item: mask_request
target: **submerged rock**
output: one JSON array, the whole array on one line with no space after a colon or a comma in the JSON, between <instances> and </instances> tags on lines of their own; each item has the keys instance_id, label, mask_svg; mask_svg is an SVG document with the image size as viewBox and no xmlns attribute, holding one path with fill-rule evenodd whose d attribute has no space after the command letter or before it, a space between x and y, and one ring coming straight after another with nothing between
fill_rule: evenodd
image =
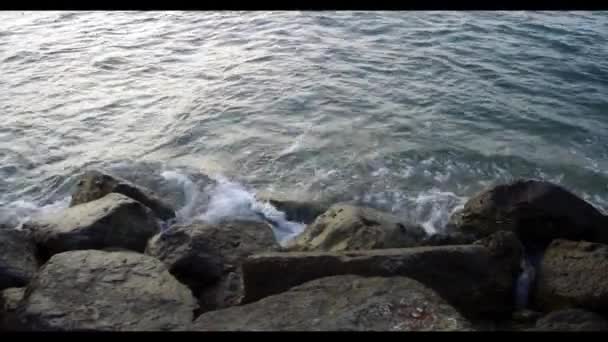
<instances>
[{"instance_id":1,"label":"submerged rock","mask_svg":"<svg viewBox=\"0 0 608 342\"><path fill-rule=\"evenodd\" d=\"M474 245L404 248L341 252L294 252L264 253L251 256L243 263L244 280L246 296L244 302L249 303L265 297L286 291L290 288L311 280L329 276L349 274L386 277L403 276L417 280L434 290L460 310L472 316L497 315L508 315L514 309L513 286L519 270L519 264L522 254L522 247L511 232L499 232Z\"/></svg>"},{"instance_id":2,"label":"submerged rock","mask_svg":"<svg viewBox=\"0 0 608 342\"><path fill-rule=\"evenodd\" d=\"M538 281L535 294L535 304L546 312L560 309L577 307L599 312L608 312L608 245L579 241L555 240L547 249L543 257L538 274Z\"/></svg>"},{"instance_id":3,"label":"submerged rock","mask_svg":"<svg viewBox=\"0 0 608 342\"><path fill-rule=\"evenodd\" d=\"M22 329L19 325L16 313L17 308L24 295L25 288L9 288L0 292L0 331L17 331Z\"/></svg>"},{"instance_id":4,"label":"submerged rock","mask_svg":"<svg viewBox=\"0 0 608 342\"><path fill-rule=\"evenodd\" d=\"M249 221L233 221L216 224L195 223L190 225L182 225L174 226L161 234L156 235L149 242L145 253L163 261L175 277L183 283L189 286L195 295L199 298L201 312L239 304L243 294L241 263L246 257L257 252L278 250L279 246L275 240L270 226L265 223Z\"/></svg>"},{"instance_id":5,"label":"submerged rock","mask_svg":"<svg viewBox=\"0 0 608 342\"><path fill-rule=\"evenodd\" d=\"M0 232L0 290L12 287L21 287L27 285L38 269L38 263L36 259L36 248L34 244L23 231L11 229L2 229Z\"/></svg>"},{"instance_id":6,"label":"submerged rock","mask_svg":"<svg viewBox=\"0 0 608 342\"><path fill-rule=\"evenodd\" d=\"M552 239L563 238L573 240L581 240L608 243L608 221L604 215L590 204L560 186L545 181L527 180L519 180L512 183L500 185L484 190L468 200L462 211L454 214L448 226L463 232L472 234L478 237L483 237L500 230L506 230L516 232L524 244L548 244Z\"/></svg>"},{"instance_id":7,"label":"submerged rock","mask_svg":"<svg viewBox=\"0 0 608 342\"><path fill-rule=\"evenodd\" d=\"M17 314L21 325L28 330L43 331L49 330L126 331L150 331L187 329L191 323L196 303L189 289L177 281L160 261L151 257L133 252L108 252L89 250L67 252L54 255L43 267L27 288L25 295L17 310Z\"/></svg>"},{"instance_id":8,"label":"submerged rock","mask_svg":"<svg viewBox=\"0 0 608 342\"><path fill-rule=\"evenodd\" d=\"M87 171L82 175L72 196L71 206L89 202L99 199L110 193L119 193L131 198L143 204L152 210L156 216L163 220L167 220L175 218L175 211L167 204L166 204L152 192L129 182L97 171Z\"/></svg>"},{"instance_id":9,"label":"submerged rock","mask_svg":"<svg viewBox=\"0 0 608 342\"><path fill-rule=\"evenodd\" d=\"M427 235L421 226L403 222L393 215L370 208L353 206L348 204L337 204L332 206L305 229L303 233L287 243L285 247L286 251L340 251L411 247L418 245Z\"/></svg>"},{"instance_id":10,"label":"submerged rock","mask_svg":"<svg viewBox=\"0 0 608 342\"><path fill-rule=\"evenodd\" d=\"M579 309L564 309L566 310L555 311L550 313L537 321L535 327L530 331L608 331L608 321L601 316L595 313Z\"/></svg>"},{"instance_id":11,"label":"submerged rock","mask_svg":"<svg viewBox=\"0 0 608 342\"><path fill-rule=\"evenodd\" d=\"M149 208L130 198L118 193L111 193L99 199L72 207L46 217L26 223L23 228L30 232L37 244L45 250L47 257L53 254L71 250L100 249L114 247L143 252L149 238L160 230L159 224Z\"/></svg>"},{"instance_id":12,"label":"submerged rock","mask_svg":"<svg viewBox=\"0 0 608 342\"><path fill-rule=\"evenodd\" d=\"M385 278L377 277L366 278L352 275L344 275L319 279L303 284L283 293L265 298L257 302L203 314L194 322L193 329L201 331L379 331L420 331L471 330L470 323L436 293L414 280L402 277Z\"/></svg>"}]
</instances>

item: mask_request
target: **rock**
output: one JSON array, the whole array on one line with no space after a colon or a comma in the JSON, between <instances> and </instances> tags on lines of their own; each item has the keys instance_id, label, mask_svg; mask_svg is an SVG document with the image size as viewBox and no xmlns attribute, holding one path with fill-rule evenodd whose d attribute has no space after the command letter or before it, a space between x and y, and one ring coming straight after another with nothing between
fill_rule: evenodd
<instances>
[{"instance_id":1,"label":"rock","mask_svg":"<svg viewBox=\"0 0 608 342\"><path fill-rule=\"evenodd\" d=\"M608 245L579 241L555 240L548 247L541 261L537 277L537 284L533 303L545 312L568 308L577 307L599 312L608 312Z\"/></svg>"},{"instance_id":2,"label":"rock","mask_svg":"<svg viewBox=\"0 0 608 342\"><path fill-rule=\"evenodd\" d=\"M85 251L72 251L54 255L43 267L27 288L24 298L17 310L17 315L22 326L35 331L62 330L111 331L150 331L187 329L192 321L196 303L189 289L174 278L160 260L133 252L107 252L92 250Z\"/></svg>"},{"instance_id":3,"label":"rock","mask_svg":"<svg viewBox=\"0 0 608 342\"><path fill-rule=\"evenodd\" d=\"M246 296L243 302L249 303L274 294L280 293L311 280L329 276L349 274L365 276L380 276L384 277L403 276L414 279L433 289L454 306L469 316L506 315L510 314L514 307L513 285L519 271L519 263L522 253L522 247L511 232L500 232L475 245L406 248L340 252L292 252L264 253L251 256L243 264L244 281Z\"/></svg>"},{"instance_id":4,"label":"rock","mask_svg":"<svg viewBox=\"0 0 608 342\"><path fill-rule=\"evenodd\" d=\"M522 310L515 311L512 316L512 320L518 323L528 324L532 323L532 324L536 322L542 315L542 313L535 311L527 309L520 309Z\"/></svg>"},{"instance_id":5,"label":"rock","mask_svg":"<svg viewBox=\"0 0 608 342\"><path fill-rule=\"evenodd\" d=\"M347 204L336 204L331 207L304 230L304 232L286 244L285 250L290 251L339 251L410 247L415 246L427 237L424 229L420 226L402 222L394 216L371 208L358 207Z\"/></svg>"},{"instance_id":6,"label":"rock","mask_svg":"<svg viewBox=\"0 0 608 342\"><path fill-rule=\"evenodd\" d=\"M148 208L139 202L118 193L110 193L102 198L66 209L53 215L29 222L23 228L30 231L36 243L44 249L47 258L53 254L71 250L100 249L114 247L143 252L149 238L158 232L160 228L156 218Z\"/></svg>"},{"instance_id":7,"label":"rock","mask_svg":"<svg viewBox=\"0 0 608 342\"><path fill-rule=\"evenodd\" d=\"M452 233L441 233L433 234L428 236L419 243L419 246L435 246L458 245L462 245L471 244L477 240L473 236L457 232Z\"/></svg>"},{"instance_id":8,"label":"rock","mask_svg":"<svg viewBox=\"0 0 608 342\"><path fill-rule=\"evenodd\" d=\"M193 292L200 300L201 312L238 304L243 294L241 264L246 257L257 252L278 250L279 246L275 240L270 226L265 223L249 221L232 221L215 224L196 223L188 225L177 225L162 233L155 236L149 241L146 253L163 261L175 277L183 283L189 286Z\"/></svg>"},{"instance_id":9,"label":"rock","mask_svg":"<svg viewBox=\"0 0 608 342\"><path fill-rule=\"evenodd\" d=\"M4 229L0 231L0 290L12 287L21 287L27 285L38 269L38 264L36 258L36 248L33 242L31 242L25 233L21 231L12 229Z\"/></svg>"},{"instance_id":10,"label":"rock","mask_svg":"<svg viewBox=\"0 0 608 342\"><path fill-rule=\"evenodd\" d=\"M24 295L25 288L9 288L0 292L0 331L16 331L21 330L18 321L16 314L16 310L18 306Z\"/></svg>"},{"instance_id":11,"label":"rock","mask_svg":"<svg viewBox=\"0 0 608 342\"><path fill-rule=\"evenodd\" d=\"M135 185L125 180L121 179L96 171L87 171L82 175L72 196L71 206L89 202L99 199L110 193L119 193L131 198L143 204L152 210L156 216L163 220L167 220L175 218L175 212L169 205L165 203L150 191Z\"/></svg>"},{"instance_id":12,"label":"rock","mask_svg":"<svg viewBox=\"0 0 608 342\"><path fill-rule=\"evenodd\" d=\"M385 278L377 277L368 278L349 275L318 279L296 287L286 292L263 299L257 302L203 314L194 323L193 330L204 331L208 330L227 331L416 331L470 330L470 323L438 295L415 280L402 277Z\"/></svg>"},{"instance_id":13,"label":"rock","mask_svg":"<svg viewBox=\"0 0 608 342\"><path fill-rule=\"evenodd\" d=\"M550 313L537 321L535 328L529 330L538 331L608 331L608 321L601 316L595 313L579 309L564 309L566 310L555 311Z\"/></svg>"},{"instance_id":14,"label":"rock","mask_svg":"<svg viewBox=\"0 0 608 342\"><path fill-rule=\"evenodd\" d=\"M256 195L257 200L268 202L278 210L285 213L285 218L289 221L309 224L313 222L317 217L326 212L329 206L322 203L311 201L301 201L282 199L273 198L268 195L263 194L261 195Z\"/></svg>"},{"instance_id":15,"label":"rock","mask_svg":"<svg viewBox=\"0 0 608 342\"><path fill-rule=\"evenodd\" d=\"M467 201L462 212L458 212L453 215L448 226L455 227L460 231L480 237L486 236L499 230L515 231L525 245L531 244L544 246L554 239L561 238L573 240L581 240L608 243L608 227L606 217L590 204L560 186L545 181L527 180L519 180L509 184L499 185L480 192Z\"/></svg>"}]
</instances>

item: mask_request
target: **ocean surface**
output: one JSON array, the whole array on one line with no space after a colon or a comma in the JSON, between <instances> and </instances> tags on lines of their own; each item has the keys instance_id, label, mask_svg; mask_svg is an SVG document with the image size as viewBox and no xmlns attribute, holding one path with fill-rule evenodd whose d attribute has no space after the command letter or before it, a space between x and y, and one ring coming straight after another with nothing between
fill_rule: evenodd
<instances>
[{"instance_id":1,"label":"ocean surface","mask_svg":"<svg viewBox=\"0 0 608 342\"><path fill-rule=\"evenodd\" d=\"M67 207L78 175L88 168L99 168L179 197L179 220L203 219L212 220L242 213L259 204L254 195L262 192L285 198L330 201L348 201L386 210L424 225L429 233L441 231L451 213L482 187L520 177L544 179L563 185L604 211L608 210L608 12L288 12L0 12L0 224L16 225L33 216ZM210 186L203 174L219 181ZM294 233L302 227L287 221Z\"/></svg>"}]
</instances>

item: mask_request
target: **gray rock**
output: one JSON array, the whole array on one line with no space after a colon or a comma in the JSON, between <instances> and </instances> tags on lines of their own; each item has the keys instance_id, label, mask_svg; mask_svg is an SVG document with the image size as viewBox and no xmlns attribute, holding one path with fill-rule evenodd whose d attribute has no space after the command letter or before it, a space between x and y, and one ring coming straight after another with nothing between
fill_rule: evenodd
<instances>
[{"instance_id":1,"label":"gray rock","mask_svg":"<svg viewBox=\"0 0 608 342\"><path fill-rule=\"evenodd\" d=\"M539 270L535 295L535 304L545 312L568 308L578 307L600 312L608 312L608 245L579 241L556 240L549 245L542 259Z\"/></svg>"},{"instance_id":2,"label":"gray rock","mask_svg":"<svg viewBox=\"0 0 608 342\"><path fill-rule=\"evenodd\" d=\"M12 229L4 229L0 231L0 290L12 287L21 287L26 285L34 275L38 268L38 264L36 258L36 248L33 242L31 242L25 233L21 231Z\"/></svg>"},{"instance_id":3,"label":"gray rock","mask_svg":"<svg viewBox=\"0 0 608 342\"><path fill-rule=\"evenodd\" d=\"M499 232L474 245L427 247L340 252L314 252L266 253L254 255L248 258L243 265L244 280L246 296L243 302L250 303L265 297L286 291L290 288L311 280L329 276L349 274L365 276L405 276L419 281L438 293L455 307L471 317L479 317L509 315L514 308L513 285L519 271L519 263L522 253L522 247L511 232Z\"/></svg>"},{"instance_id":4,"label":"gray rock","mask_svg":"<svg viewBox=\"0 0 608 342\"><path fill-rule=\"evenodd\" d=\"M162 233L155 236L149 241L146 253L163 261L176 278L191 288L193 292L200 300L200 311L206 311L238 304L243 296L243 291L241 269L241 263L247 256L258 252L278 250L279 246L274 238L271 227L267 223L248 221L232 221L216 224L195 223L188 225L177 225Z\"/></svg>"},{"instance_id":5,"label":"gray rock","mask_svg":"<svg viewBox=\"0 0 608 342\"><path fill-rule=\"evenodd\" d=\"M112 247L123 248L140 252L144 251L148 239L160 230L158 222L150 209L138 202L119 193L111 193L99 199L75 206L49 216L31 221L24 225L24 229L30 231L37 244L42 247L49 256L53 254L71 250L100 249Z\"/></svg>"},{"instance_id":6,"label":"gray rock","mask_svg":"<svg viewBox=\"0 0 608 342\"><path fill-rule=\"evenodd\" d=\"M347 204L335 204L306 228L304 232L291 241L287 243L285 249L289 251L339 251L410 247L415 246L426 238L426 233L421 226L410 224L403 222L393 215L370 208L360 207Z\"/></svg>"},{"instance_id":7,"label":"gray rock","mask_svg":"<svg viewBox=\"0 0 608 342\"><path fill-rule=\"evenodd\" d=\"M193 319L193 312L196 308L196 302L188 288L176 280L159 260L145 255L132 252L107 252L92 250L67 252L54 255L43 267L27 288L25 295L17 310L17 315L21 325L29 330L41 331L54 330L70 331L75 330L98 331L142 331L177 330L188 329Z\"/></svg>"},{"instance_id":8,"label":"gray rock","mask_svg":"<svg viewBox=\"0 0 608 342\"><path fill-rule=\"evenodd\" d=\"M18 306L24 295L25 288L9 288L0 292L0 331L17 331L22 330L18 323L16 312Z\"/></svg>"},{"instance_id":9,"label":"gray rock","mask_svg":"<svg viewBox=\"0 0 608 342\"><path fill-rule=\"evenodd\" d=\"M538 331L608 331L608 321L601 316L595 313L579 309L564 309L566 310L555 311L550 313L537 321L535 328L529 330Z\"/></svg>"},{"instance_id":10,"label":"gray rock","mask_svg":"<svg viewBox=\"0 0 608 342\"><path fill-rule=\"evenodd\" d=\"M301 285L281 294L265 298L257 302L203 314L194 323L193 330L206 331L393 331L438 331L471 330L469 322L437 294L414 280L402 277L387 278L375 277L368 278L346 275L318 279Z\"/></svg>"},{"instance_id":11,"label":"gray rock","mask_svg":"<svg viewBox=\"0 0 608 342\"><path fill-rule=\"evenodd\" d=\"M149 208L162 220L167 220L175 218L175 210L165 203L152 192L129 182L125 180L96 171L87 171L81 177L77 184L77 188L72 195L71 207L80 204L90 202L101 198L110 193L119 193L131 198L143 204Z\"/></svg>"}]
</instances>

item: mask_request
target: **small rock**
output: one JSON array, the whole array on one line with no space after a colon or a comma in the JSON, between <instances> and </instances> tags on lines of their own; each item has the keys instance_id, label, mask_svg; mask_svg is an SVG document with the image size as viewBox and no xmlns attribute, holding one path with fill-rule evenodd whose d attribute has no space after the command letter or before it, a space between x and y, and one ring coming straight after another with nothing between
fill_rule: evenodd
<instances>
[{"instance_id":1,"label":"small rock","mask_svg":"<svg viewBox=\"0 0 608 342\"><path fill-rule=\"evenodd\" d=\"M22 330L19 325L18 320L16 314L16 310L18 306L24 295L25 288L9 288L0 292L0 331L17 331Z\"/></svg>"}]
</instances>

